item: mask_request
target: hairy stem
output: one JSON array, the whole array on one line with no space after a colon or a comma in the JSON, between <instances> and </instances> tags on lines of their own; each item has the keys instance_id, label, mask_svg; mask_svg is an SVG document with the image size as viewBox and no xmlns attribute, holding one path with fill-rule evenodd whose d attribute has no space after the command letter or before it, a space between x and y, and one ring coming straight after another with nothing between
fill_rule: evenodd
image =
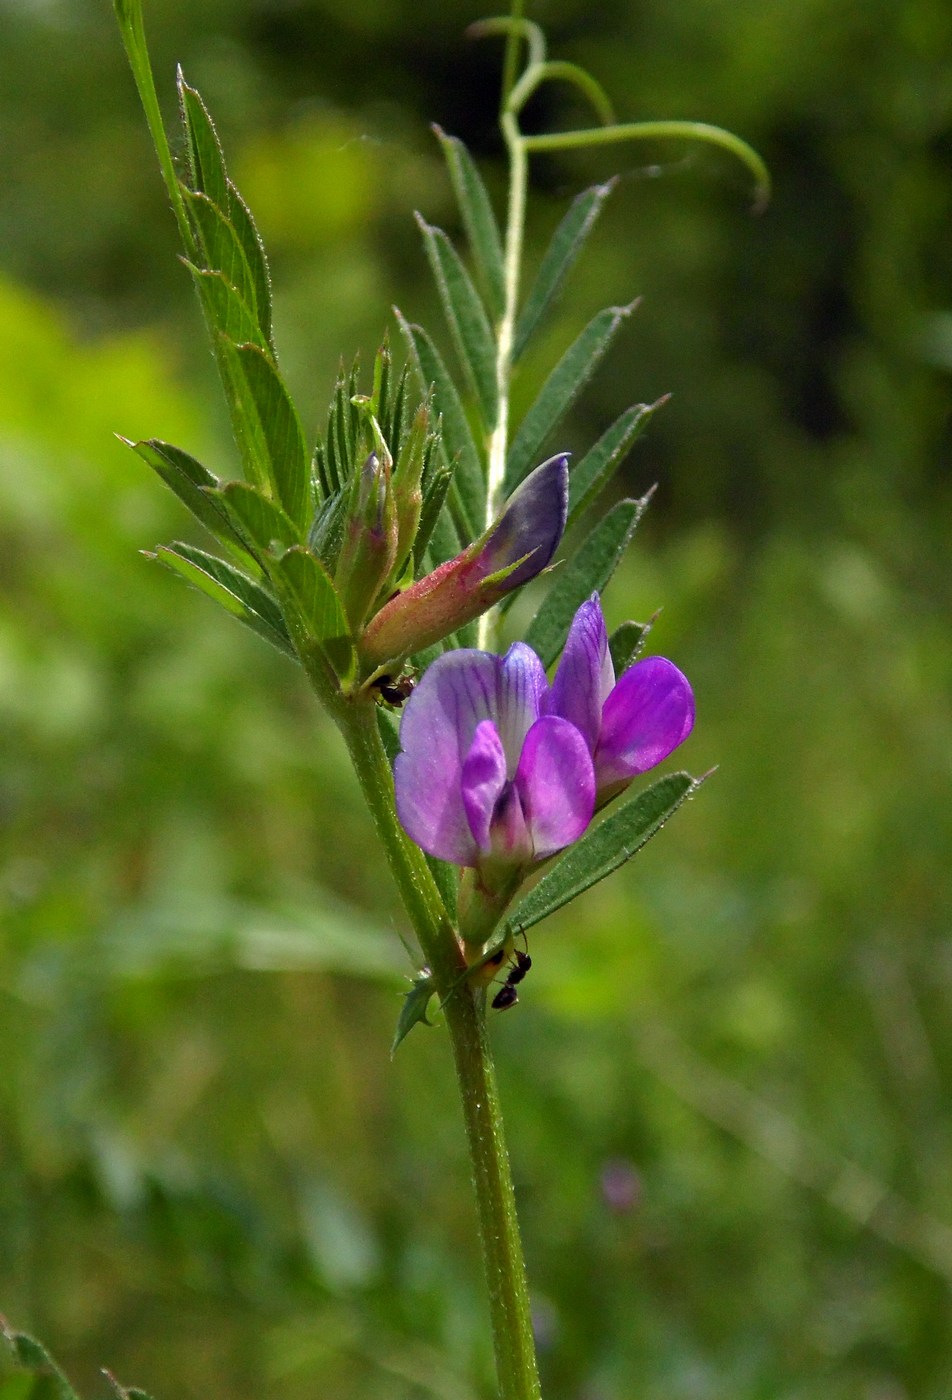
<instances>
[{"instance_id":1,"label":"hairy stem","mask_svg":"<svg viewBox=\"0 0 952 1400\"><path fill-rule=\"evenodd\" d=\"M502 509L508 445L512 358L515 335L524 234L528 172L527 153L514 115L506 111L501 120L509 154L510 166L509 194L504 252L504 311L496 331L496 380L498 403L497 417L490 440L486 500L486 529L498 518ZM498 611L493 608L479 619L477 646L485 649L492 647L498 625Z\"/></svg>"},{"instance_id":2,"label":"hairy stem","mask_svg":"<svg viewBox=\"0 0 952 1400\"><path fill-rule=\"evenodd\" d=\"M341 730L398 890L436 983L450 1036L473 1174L478 1228L486 1273L500 1400L538 1400L541 1394L532 1331L527 1277L515 1209L515 1198L492 1059L486 1031L485 995L462 976L466 967L460 943L422 853L404 834L396 814L391 772L377 726L375 705L365 699L339 697L330 707Z\"/></svg>"},{"instance_id":3,"label":"hairy stem","mask_svg":"<svg viewBox=\"0 0 952 1400\"><path fill-rule=\"evenodd\" d=\"M162 174L184 246L190 256L194 256L194 242L162 117L147 47L140 0L113 0L122 39L142 105Z\"/></svg>"}]
</instances>

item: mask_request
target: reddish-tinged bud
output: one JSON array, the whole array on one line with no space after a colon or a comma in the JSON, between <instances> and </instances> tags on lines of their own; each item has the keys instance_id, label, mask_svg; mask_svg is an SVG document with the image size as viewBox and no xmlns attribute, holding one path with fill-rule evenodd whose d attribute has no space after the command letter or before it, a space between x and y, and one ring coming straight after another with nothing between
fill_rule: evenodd
<instances>
[{"instance_id":1,"label":"reddish-tinged bud","mask_svg":"<svg viewBox=\"0 0 952 1400\"><path fill-rule=\"evenodd\" d=\"M560 541L566 521L568 494L568 455L560 453L535 469L512 496L497 523L459 555L390 600L371 620L358 645L365 664L372 668L403 658L428 647L482 614L515 588L529 581L549 564Z\"/></svg>"},{"instance_id":2,"label":"reddish-tinged bud","mask_svg":"<svg viewBox=\"0 0 952 1400\"><path fill-rule=\"evenodd\" d=\"M334 582L349 621L355 630L359 627L392 570L396 559L398 526L391 480L391 464L389 454L371 452L360 471L354 474L344 538L336 569Z\"/></svg>"}]
</instances>

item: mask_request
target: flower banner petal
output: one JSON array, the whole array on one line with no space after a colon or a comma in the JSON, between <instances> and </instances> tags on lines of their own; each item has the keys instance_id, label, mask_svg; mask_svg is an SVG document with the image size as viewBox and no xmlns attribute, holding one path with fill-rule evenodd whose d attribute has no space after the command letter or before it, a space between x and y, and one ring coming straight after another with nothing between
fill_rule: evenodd
<instances>
[{"instance_id":1,"label":"flower banner petal","mask_svg":"<svg viewBox=\"0 0 952 1400\"><path fill-rule=\"evenodd\" d=\"M601 729L603 706L614 685L614 670L609 650L608 636L597 592L577 610L569 631L562 657L555 675L547 710L564 718L574 725L586 738L590 752L594 753Z\"/></svg>"},{"instance_id":2,"label":"flower banner petal","mask_svg":"<svg viewBox=\"0 0 952 1400\"><path fill-rule=\"evenodd\" d=\"M497 707L495 716L498 731L506 756L508 777L514 776L526 735L544 709L549 688L544 669L534 651L522 642L515 642L501 660L498 675Z\"/></svg>"}]
</instances>

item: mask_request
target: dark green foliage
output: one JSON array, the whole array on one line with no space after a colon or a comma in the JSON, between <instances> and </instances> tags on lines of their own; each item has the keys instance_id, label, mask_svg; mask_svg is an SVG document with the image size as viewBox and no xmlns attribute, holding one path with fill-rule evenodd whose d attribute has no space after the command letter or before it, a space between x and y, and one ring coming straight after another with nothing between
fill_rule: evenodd
<instances>
[{"instance_id":1,"label":"dark green foliage","mask_svg":"<svg viewBox=\"0 0 952 1400\"><path fill-rule=\"evenodd\" d=\"M598 313L568 348L543 385L534 402L519 425L507 457L505 487L507 494L514 490L540 458L544 444L552 440L552 436L582 389L591 378L618 331L638 303L623 307L612 307Z\"/></svg>"},{"instance_id":2,"label":"dark green foliage","mask_svg":"<svg viewBox=\"0 0 952 1400\"><path fill-rule=\"evenodd\" d=\"M255 484L273 490L276 499L294 522L302 529L311 521L313 507L310 483L310 460L299 419L282 380L269 356L254 344L235 344L223 332L219 338L219 352L226 367L233 418L247 473Z\"/></svg>"},{"instance_id":3,"label":"dark green foliage","mask_svg":"<svg viewBox=\"0 0 952 1400\"><path fill-rule=\"evenodd\" d=\"M570 480L568 527L596 500L599 494L613 479L631 447L646 427L659 404L649 405L637 405L626 410L605 432L572 470Z\"/></svg>"},{"instance_id":4,"label":"dark green foliage","mask_svg":"<svg viewBox=\"0 0 952 1400\"><path fill-rule=\"evenodd\" d=\"M122 438L146 463L150 465L193 514L209 531L232 549L237 547L243 552L247 551L248 541L243 532L236 532L234 521L229 511L225 509L219 490L219 479L188 453L172 445L155 439L134 443Z\"/></svg>"},{"instance_id":5,"label":"dark green foliage","mask_svg":"<svg viewBox=\"0 0 952 1400\"><path fill-rule=\"evenodd\" d=\"M151 557L156 558L197 588L222 605L226 610L279 649L292 656L294 651L281 611L274 597L256 581L232 565L193 546L178 542L170 546L159 546Z\"/></svg>"},{"instance_id":6,"label":"dark green foliage","mask_svg":"<svg viewBox=\"0 0 952 1400\"><path fill-rule=\"evenodd\" d=\"M576 197L555 232L542 260L534 282L521 309L514 338L513 359L518 360L538 326L556 299L569 273L577 260L605 202L617 182L613 181L592 187Z\"/></svg>"},{"instance_id":7,"label":"dark green foliage","mask_svg":"<svg viewBox=\"0 0 952 1400\"><path fill-rule=\"evenodd\" d=\"M0 1319L3 1338L11 1352L16 1366L27 1373L26 1384L11 1392L10 1399L16 1394L18 1400L78 1400L77 1395L63 1372L40 1342L26 1333L12 1330L4 1320ZM0 1393L7 1400L7 1386L0 1386Z\"/></svg>"},{"instance_id":8,"label":"dark green foliage","mask_svg":"<svg viewBox=\"0 0 952 1400\"><path fill-rule=\"evenodd\" d=\"M485 479L482 464L459 396L433 341L422 327L410 324L397 312L397 318L417 368L420 383L424 390L433 389L441 416L442 438L447 464L453 475L451 498L454 516L465 532L466 543L483 532L485 508Z\"/></svg>"},{"instance_id":9,"label":"dark green foliage","mask_svg":"<svg viewBox=\"0 0 952 1400\"><path fill-rule=\"evenodd\" d=\"M422 233L427 254L440 295L444 313L464 373L478 404L483 424L487 430L495 423L498 403L493 332L486 312L463 264L446 235L441 230L428 225L419 215L417 221Z\"/></svg>"},{"instance_id":10,"label":"dark green foliage","mask_svg":"<svg viewBox=\"0 0 952 1400\"><path fill-rule=\"evenodd\" d=\"M232 523L236 534L243 539L249 540L259 554L266 554L276 547L286 549L300 541L300 532L281 508L253 487L243 482L231 482L223 489L205 488L204 494L215 503Z\"/></svg>"},{"instance_id":11,"label":"dark green foliage","mask_svg":"<svg viewBox=\"0 0 952 1400\"><path fill-rule=\"evenodd\" d=\"M465 145L458 138L449 136L438 126L433 126L446 159L467 238L491 318L497 322L504 310L504 275L503 254L499 229L483 180Z\"/></svg>"},{"instance_id":12,"label":"dark green foliage","mask_svg":"<svg viewBox=\"0 0 952 1400\"><path fill-rule=\"evenodd\" d=\"M416 1024L430 1025L427 1016L427 1011L435 990L433 979L426 973L420 973L413 981L411 987L404 995L404 999L391 1047L391 1057Z\"/></svg>"},{"instance_id":13,"label":"dark green foliage","mask_svg":"<svg viewBox=\"0 0 952 1400\"><path fill-rule=\"evenodd\" d=\"M652 628L653 622L641 623L629 620L623 623L611 633L609 641L610 652L616 677L620 676L638 657Z\"/></svg>"}]
</instances>

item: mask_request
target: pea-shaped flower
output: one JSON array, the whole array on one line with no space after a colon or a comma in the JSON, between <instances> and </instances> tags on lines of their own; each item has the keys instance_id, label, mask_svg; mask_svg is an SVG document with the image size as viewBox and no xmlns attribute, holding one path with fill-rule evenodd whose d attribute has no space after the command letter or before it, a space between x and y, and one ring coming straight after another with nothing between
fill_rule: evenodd
<instances>
[{"instance_id":1,"label":"pea-shaped flower","mask_svg":"<svg viewBox=\"0 0 952 1400\"><path fill-rule=\"evenodd\" d=\"M529 646L516 642L503 657L469 648L446 652L428 668L405 706L400 729L401 751L394 768L398 815L407 832L426 852L457 865L523 867L577 840L592 817L595 799L594 769L587 744L579 730L565 718L544 713L549 689L541 662Z\"/></svg>"},{"instance_id":2,"label":"pea-shaped flower","mask_svg":"<svg viewBox=\"0 0 952 1400\"><path fill-rule=\"evenodd\" d=\"M689 735L694 721L694 700L689 682L669 660L654 657L638 662L615 681L600 604L596 594L577 611L553 684L549 686L539 657L524 643L515 643L504 657L470 649L447 652L428 668L406 706L400 729L401 750L394 769L398 815L409 835L430 855L495 876L505 870L520 870L572 843L584 832L598 803L608 800L635 776L658 764Z\"/></svg>"}]
</instances>

